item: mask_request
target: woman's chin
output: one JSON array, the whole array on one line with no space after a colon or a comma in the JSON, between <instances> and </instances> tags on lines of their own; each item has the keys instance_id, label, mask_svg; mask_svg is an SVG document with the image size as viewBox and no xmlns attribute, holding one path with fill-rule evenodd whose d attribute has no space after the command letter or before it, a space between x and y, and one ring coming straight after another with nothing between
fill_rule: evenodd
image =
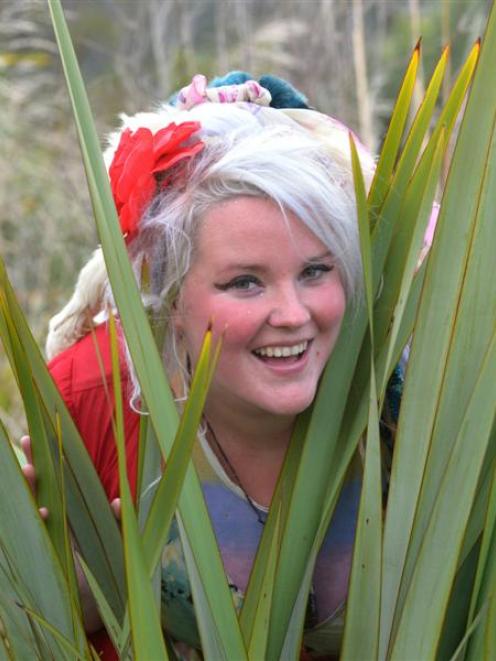
<instances>
[{"instance_id":1,"label":"woman's chin","mask_svg":"<svg viewBox=\"0 0 496 661\"><path fill-rule=\"evenodd\" d=\"M297 416L308 408L312 403L316 394L314 392L305 396L282 398L278 400L273 400L267 408L268 411L280 416Z\"/></svg>"}]
</instances>

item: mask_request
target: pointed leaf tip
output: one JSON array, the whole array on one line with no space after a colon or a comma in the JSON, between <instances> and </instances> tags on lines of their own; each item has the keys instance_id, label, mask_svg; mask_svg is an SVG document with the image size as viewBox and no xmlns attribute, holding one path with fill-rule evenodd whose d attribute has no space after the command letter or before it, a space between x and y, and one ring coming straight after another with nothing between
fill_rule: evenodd
<instances>
[{"instance_id":1,"label":"pointed leaf tip","mask_svg":"<svg viewBox=\"0 0 496 661\"><path fill-rule=\"evenodd\" d=\"M414 48L414 55L415 53L418 55L419 55L421 48L422 40L422 36L420 36Z\"/></svg>"}]
</instances>

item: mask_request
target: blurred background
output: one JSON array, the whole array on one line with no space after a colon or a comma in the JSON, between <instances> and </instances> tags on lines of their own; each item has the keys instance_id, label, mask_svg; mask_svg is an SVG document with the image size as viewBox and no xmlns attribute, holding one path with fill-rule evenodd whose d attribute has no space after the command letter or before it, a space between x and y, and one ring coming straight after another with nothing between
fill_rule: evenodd
<instances>
[{"instance_id":1,"label":"blurred background","mask_svg":"<svg viewBox=\"0 0 496 661\"><path fill-rule=\"evenodd\" d=\"M415 43L422 36L422 67L416 91L417 103L444 45L451 43L451 55L444 95L476 38L482 35L491 0L62 0L103 144L104 135L116 124L119 111L130 113L155 106L199 72L211 77L239 68L256 76L272 72L290 80L309 97L311 105L346 122L373 151L380 146L401 78ZM0 0L0 251L36 338L43 344L48 319L64 304L71 292L78 270L98 243L68 99L45 0ZM0 416L14 439L23 432L24 420L8 365L0 346Z\"/></svg>"}]
</instances>

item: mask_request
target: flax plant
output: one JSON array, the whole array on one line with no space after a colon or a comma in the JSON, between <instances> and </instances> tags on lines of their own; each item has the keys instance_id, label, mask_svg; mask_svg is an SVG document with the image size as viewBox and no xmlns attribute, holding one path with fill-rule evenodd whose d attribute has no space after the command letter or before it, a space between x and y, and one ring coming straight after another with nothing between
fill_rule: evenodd
<instances>
[{"instance_id":1,"label":"flax plant","mask_svg":"<svg viewBox=\"0 0 496 661\"><path fill-rule=\"evenodd\" d=\"M436 112L449 52L443 51L412 124L407 126L420 56L419 44L414 50L399 93L371 187L367 197L352 136L350 140L361 242L365 295L355 308L347 311L341 335L326 368L313 407L299 417L275 492L240 614L236 613L200 486L190 455L219 352L208 329L185 409L180 420L122 240L91 112L59 0L48 2L71 100L97 227L122 326L148 411L140 432L139 492L152 495L133 504L126 475L120 380L114 317L109 318L116 403L115 423L123 513L120 532L79 434L49 375L0 259L0 336L23 398L39 477L39 499L51 509L47 524L41 519L4 427L0 425L0 659L49 658L91 659L96 656L85 636L74 569L76 554L120 658L165 659L175 656L161 629L159 568L161 553L173 516L178 521L205 659L298 659L301 647L304 618L314 562L333 513L346 470L361 441L365 444L363 484L346 612L342 659L496 659L496 293L492 273L496 235L496 85L496 9L492 10L482 44L476 44L461 69L443 108ZM387 506L382 501L379 421L388 379L407 344L410 354L395 443ZM436 194L442 162L467 93L468 98L442 199L433 247L422 265L417 261ZM318 628L306 640L319 642ZM162 462L167 467L159 477L156 469Z\"/></svg>"}]
</instances>

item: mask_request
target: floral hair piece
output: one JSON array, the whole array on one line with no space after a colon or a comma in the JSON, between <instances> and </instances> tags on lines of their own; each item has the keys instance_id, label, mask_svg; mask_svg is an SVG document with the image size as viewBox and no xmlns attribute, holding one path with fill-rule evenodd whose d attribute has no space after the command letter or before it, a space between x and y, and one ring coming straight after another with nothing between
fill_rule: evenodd
<instances>
[{"instance_id":1,"label":"floral hair piece","mask_svg":"<svg viewBox=\"0 0 496 661\"><path fill-rule=\"evenodd\" d=\"M109 169L110 184L122 231L127 241L132 240L137 233L140 218L158 190L165 188L177 173L176 171L167 176L167 172L179 163L183 163L200 152L204 148L204 144L200 139L195 140L190 138L201 128L200 122L184 122L177 125L173 122L154 134L147 128L142 127L133 132L128 128L123 133Z\"/></svg>"},{"instance_id":2,"label":"floral hair piece","mask_svg":"<svg viewBox=\"0 0 496 661\"><path fill-rule=\"evenodd\" d=\"M204 75L198 74L193 77L191 84L181 89L177 96L176 105L179 109L188 110L195 106L205 102L226 103L248 102L263 106L269 106L272 98L270 92L255 80L248 80L242 83L236 84L224 85L217 87L207 87L207 80Z\"/></svg>"}]
</instances>

